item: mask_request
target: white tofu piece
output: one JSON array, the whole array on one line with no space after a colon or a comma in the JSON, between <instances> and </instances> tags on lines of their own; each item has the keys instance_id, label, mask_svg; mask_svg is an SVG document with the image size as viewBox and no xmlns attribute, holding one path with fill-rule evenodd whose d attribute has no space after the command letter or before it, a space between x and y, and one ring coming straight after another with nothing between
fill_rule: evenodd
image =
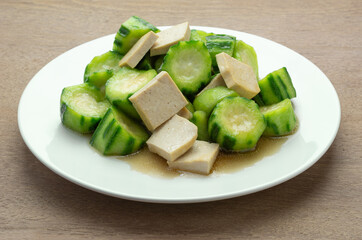
<instances>
[{"instance_id":1,"label":"white tofu piece","mask_svg":"<svg viewBox=\"0 0 362 240\"><path fill-rule=\"evenodd\" d=\"M188 120L184 118L177 115L174 115L172 118L155 130L147 142L146 142L150 151L155 153L161 156L169 161L173 161L190 149L196 140L197 136L197 126L192 123Z\"/></svg>"},{"instance_id":2,"label":"white tofu piece","mask_svg":"<svg viewBox=\"0 0 362 240\"><path fill-rule=\"evenodd\" d=\"M208 175L216 159L219 152L219 144L196 140L193 146L183 155L174 161L167 161L170 168L178 169L180 170L203 174Z\"/></svg>"},{"instance_id":3,"label":"white tofu piece","mask_svg":"<svg viewBox=\"0 0 362 240\"><path fill-rule=\"evenodd\" d=\"M197 94L198 95L199 95L203 92L209 89L210 89L214 88L218 86L222 86L227 87L225 82L221 74L219 72L210 82L202 91Z\"/></svg>"},{"instance_id":4,"label":"white tofu piece","mask_svg":"<svg viewBox=\"0 0 362 240\"><path fill-rule=\"evenodd\" d=\"M192 118L192 113L185 107L181 109L177 114L178 115L189 120Z\"/></svg>"},{"instance_id":5,"label":"white tofu piece","mask_svg":"<svg viewBox=\"0 0 362 240\"><path fill-rule=\"evenodd\" d=\"M250 66L239 61L234 58L223 52L216 55L217 63L221 74L228 88L235 90L240 96L250 99L252 98L260 92L260 90L255 74L253 70Z\"/></svg>"},{"instance_id":6,"label":"white tofu piece","mask_svg":"<svg viewBox=\"0 0 362 240\"><path fill-rule=\"evenodd\" d=\"M159 55L166 54L169 48L173 45L180 41L188 41L190 38L191 32L188 21L180 24L173 26L158 33L157 34L159 37L150 50L150 55L153 56Z\"/></svg>"},{"instance_id":7,"label":"white tofu piece","mask_svg":"<svg viewBox=\"0 0 362 240\"><path fill-rule=\"evenodd\" d=\"M120 61L119 64L120 67L127 66L131 68L134 68L138 64L153 45L159 37L159 36L152 31L150 31L139 39L127 53Z\"/></svg>"},{"instance_id":8,"label":"white tofu piece","mask_svg":"<svg viewBox=\"0 0 362 240\"><path fill-rule=\"evenodd\" d=\"M187 105L188 102L167 72L162 71L154 78L129 98L138 113L146 126L150 131L154 131L158 127L169 119Z\"/></svg>"}]
</instances>

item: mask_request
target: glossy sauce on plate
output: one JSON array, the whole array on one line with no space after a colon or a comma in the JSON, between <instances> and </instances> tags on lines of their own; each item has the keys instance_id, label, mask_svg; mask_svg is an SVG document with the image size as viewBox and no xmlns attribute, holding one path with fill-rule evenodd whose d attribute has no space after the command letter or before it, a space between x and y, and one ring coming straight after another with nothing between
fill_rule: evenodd
<instances>
[{"instance_id":1,"label":"glossy sauce on plate","mask_svg":"<svg viewBox=\"0 0 362 240\"><path fill-rule=\"evenodd\" d=\"M279 151L282 145L289 137L269 138L262 137L259 141L254 151L242 153L228 153L221 150L209 175L214 175L234 172L242 170L242 169L250 166L266 157L274 154ZM151 176L167 178L172 178L189 174L194 175L193 173L175 170L168 167L166 160L156 154L150 152L147 147L134 154L124 157L118 158L127 162L131 167L131 169Z\"/></svg>"}]
</instances>

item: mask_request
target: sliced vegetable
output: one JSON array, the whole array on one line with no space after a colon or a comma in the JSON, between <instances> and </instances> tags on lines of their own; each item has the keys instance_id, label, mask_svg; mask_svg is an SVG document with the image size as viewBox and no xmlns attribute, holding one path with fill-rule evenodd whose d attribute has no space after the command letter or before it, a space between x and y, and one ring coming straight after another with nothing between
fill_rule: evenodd
<instances>
[{"instance_id":1,"label":"sliced vegetable","mask_svg":"<svg viewBox=\"0 0 362 240\"><path fill-rule=\"evenodd\" d=\"M208 130L211 140L220 144L223 149L242 152L252 150L254 149L266 126L266 123L263 115L260 111L258 106L254 101L241 97L227 97L217 104L210 116L208 124Z\"/></svg>"},{"instance_id":2,"label":"sliced vegetable","mask_svg":"<svg viewBox=\"0 0 362 240\"><path fill-rule=\"evenodd\" d=\"M81 84L64 88L61 95L61 120L64 125L69 128L80 133L90 133L94 131L110 105L99 90L94 86L87 83Z\"/></svg>"},{"instance_id":3,"label":"sliced vegetable","mask_svg":"<svg viewBox=\"0 0 362 240\"><path fill-rule=\"evenodd\" d=\"M231 36L223 34L216 34L214 35L206 36L206 46L211 55L212 63L213 68L218 68L215 56L220 53L224 52L231 56L233 55L235 44L236 38L233 36Z\"/></svg>"},{"instance_id":4,"label":"sliced vegetable","mask_svg":"<svg viewBox=\"0 0 362 240\"><path fill-rule=\"evenodd\" d=\"M164 61L161 67L163 71L167 71L183 94L190 99L193 99L195 94L203 87L208 84L210 80L211 70L211 58L209 53L207 49L203 43L199 41L182 41L177 44L171 47L165 56Z\"/></svg>"},{"instance_id":5,"label":"sliced vegetable","mask_svg":"<svg viewBox=\"0 0 362 240\"><path fill-rule=\"evenodd\" d=\"M94 57L92 60L86 67L84 75L84 82L89 82L89 83L94 85L99 88L103 87L108 79L113 76L114 72L117 72L120 68L118 65L119 61L122 59L123 55L113 51L109 51L99 56Z\"/></svg>"},{"instance_id":6,"label":"sliced vegetable","mask_svg":"<svg viewBox=\"0 0 362 240\"><path fill-rule=\"evenodd\" d=\"M157 72L158 73L162 71L161 66L162 66L165 55L160 55L156 56L150 58L154 61L153 66L153 67Z\"/></svg>"},{"instance_id":7,"label":"sliced vegetable","mask_svg":"<svg viewBox=\"0 0 362 240\"><path fill-rule=\"evenodd\" d=\"M157 34L158 35L158 39L157 40L153 45L150 50L150 55L153 56L159 55L163 55L167 53L170 47L176 44L181 41L189 41L191 31L188 22L183 22L185 23L178 24L168 28L164 30Z\"/></svg>"},{"instance_id":8,"label":"sliced vegetable","mask_svg":"<svg viewBox=\"0 0 362 240\"><path fill-rule=\"evenodd\" d=\"M192 40L197 41L201 41L205 43L206 43L206 37L214 34L212 33L207 33L203 31L194 29L192 29L191 32L190 41Z\"/></svg>"},{"instance_id":9,"label":"sliced vegetable","mask_svg":"<svg viewBox=\"0 0 362 240\"><path fill-rule=\"evenodd\" d=\"M219 68L217 65L216 67L212 67L212 74L215 75L219 74L220 72Z\"/></svg>"},{"instance_id":10,"label":"sliced vegetable","mask_svg":"<svg viewBox=\"0 0 362 240\"><path fill-rule=\"evenodd\" d=\"M137 69L142 70L148 70L153 69L152 62L149 52L142 58L142 59L138 64L136 67Z\"/></svg>"},{"instance_id":11,"label":"sliced vegetable","mask_svg":"<svg viewBox=\"0 0 362 240\"><path fill-rule=\"evenodd\" d=\"M219 102L226 97L234 97L239 96L234 90L226 88L226 87L219 86L214 88L206 90L196 97L193 103L193 105L196 111L200 110L206 113L207 117L209 116L216 105Z\"/></svg>"},{"instance_id":12,"label":"sliced vegetable","mask_svg":"<svg viewBox=\"0 0 362 240\"><path fill-rule=\"evenodd\" d=\"M240 96L250 99L256 96L260 91L259 85L255 75L251 66L248 65L237 60L226 53L222 52L215 56L223 79L228 88L235 90Z\"/></svg>"},{"instance_id":13,"label":"sliced vegetable","mask_svg":"<svg viewBox=\"0 0 362 240\"><path fill-rule=\"evenodd\" d=\"M202 174L209 174L216 159L219 152L219 146L218 144L201 141L196 140L192 147L184 154L175 161L167 161L168 166L171 168L186 171Z\"/></svg>"},{"instance_id":14,"label":"sliced vegetable","mask_svg":"<svg viewBox=\"0 0 362 240\"><path fill-rule=\"evenodd\" d=\"M200 111L194 111L192 118L189 120L192 122L197 126L198 130L198 136L197 138L198 140L209 141L208 124L208 118L207 114L203 111L198 110Z\"/></svg>"},{"instance_id":15,"label":"sliced vegetable","mask_svg":"<svg viewBox=\"0 0 362 240\"><path fill-rule=\"evenodd\" d=\"M177 115L181 116L182 117L188 119L186 120L190 120L193 114L188 110L189 109L185 107L187 106L183 107L178 113L177 111Z\"/></svg>"},{"instance_id":16,"label":"sliced vegetable","mask_svg":"<svg viewBox=\"0 0 362 240\"><path fill-rule=\"evenodd\" d=\"M281 101L288 98L291 99L296 97L296 92L289 74L286 68L284 67L269 74L258 82L260 88L260 92L254 100L261 106L266 105L270 105Z\"/></svg>"},{"instance_id":17,"label":"sliced vegetable","mask_svg":"<svg viewBox=\"0 0 362 240\"><path fill-rule=\"evenodd\" d=\"M187 105L187 101L172 79L166 71L162 71L148 83L129 98L135 108L140 116L143 122L148 129L153 132L157 128L168 120L173 116L178 113L181 109Z\"/></svg>"},{"instance_id":18,"label":"sliced vegetable","mask_svg":"<svg viewBox=\"0 0 362 240\"><path fill-rule=\"evenodd\" d=\"M175 115L172 117L154 131L151 137L147 141L147 145L150 151L155 153L161 156L169 161L173 161L182 155L190 149L196 140L197 136L197 127L192 123L188 120L178 115Z\"/></svg>"},{"instance_id":19,"label":"sliced vegetable","mask_svg":"<svg viewBox=\"0 0 362 240\"><path fill-rule=\"evenodd\" d=\"M253 100L260 106L264 106L265 105L261 97L260 98L260 94L258 94L253 98L251 99Z\"/></svg>"},{"instance_id":20,"label":"sliced vegetable","mask_svg":"<svg viewBox=\"0 0 362 240\"><path fill-rule=\"evenodd\" d=\"M142 125L135 122L120 111L115 108L116 107L111 107L107 112L95 131L90 141L90 144L101 153L105 155L125 155L133 153L139 150L144 144L148 140L149 135Z\"/></svg>"},{"instance_id":21,"label":"sliced vegetable","mask_svg":"<svg viewBox=\"0 0 362 240\"><path fill-rule=\"evenodd\" d=\"M257 79L259 79L258 66L257 56L255 51L253 47L240 40L237 40L235 46L234 51L232 56L236 59L252 67Z\"/></svg>"},{"instance_id":22,"label":"sliced vegetable","mask_svg":"<svg viewBox=\"0 0 362 240\"><path fill-rule=\"evenodd\" d=\"M225 82L221 74L219 73L217 74L216 74L212 76L211 75L211 80L208 85L199 92L198 95L199 95L205 91L209 89L214 88L220 86L227 87Z\"/></svg>"},{"instance_id":23,"label":"sliced vegetable","mask_svg":"<svg viewBox=\"0 0 362 240\"><path fill-rule=\"evenodd\" d=\"M131 68L135 68L141 61L148 52L158 38L158 35L152 31L149 31L149 32L142 36L132 47L124 56L119 63L119 66L122 67L126 66Z\"/></svg>"},{"instance_id":24,"label":"sliced vegetable","mask_svg":"<svg viewBox=\"0 0 362 240\"><path fill-rule=\"evenodd\" d=\"M295 129L296 125L296 118L292 104L289 98L275 104L261 107L260 110L264 116L267 124L266 128L263 135L268 136L280 136L289 134Z\"/></svg>"},{"instance_id":25,"label":"sliced vegetable","mask_svg":"<svg viewBox=\"0 0 362 240\"><path fill-rule=\"evenodd\" d=\"M195 110L193 104L189 101L187 99L188 102L186 106L186 107L192 114Z\"/></svg>"},{"instance_id":26,"label":"sliced vegetable","mask_svg":"<svg viewBox=\"0 0 362 240\"><path fill-rule=\"evenodd\" d=\"M113 45L113 50L121 54L126 54L131 47L145 34L150 31L152 31L156 33L160 31L156 28L156 27L145 20L136 16L133 16L130 18L122 24L120 28L116 34L115 39Z\"/></svg>"},{"instance_id":27,"label":"sliced vegetable","mask_svg":"<svg viewBox=\"0 0 362 240\"><path fill-rule=\"evenodd\" d=\"M105 90L106 94L106 98L115 106L134 119L141 120L137 112L130 101L129 102L129 97L133 95L137 91L140 89L155 77L157 73L154 69L148 70L143 70L131 69L127 67L123 67L111 78L107 81Z\"/></svg>"}]
</instances>

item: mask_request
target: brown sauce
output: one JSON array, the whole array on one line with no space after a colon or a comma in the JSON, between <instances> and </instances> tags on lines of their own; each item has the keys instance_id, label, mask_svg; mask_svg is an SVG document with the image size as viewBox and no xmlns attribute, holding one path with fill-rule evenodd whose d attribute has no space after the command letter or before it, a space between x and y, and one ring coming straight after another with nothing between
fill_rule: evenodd
<instances>
[{"instance_id":1,"label":"brown sauce","mask_svg":"<svg viewBox=\"0 0 362 240\"><path fill-rule=\"evenodd\" d=\"M133 170L152 176L168 178L172 178L182 175L179 171L169 168L166 160L163 158L149 151L147 147L145 147L138 152L134 154L123 157L120 157L120 159L126 161L130 166Z\"/></svg>"},{"instance_id":2,"label":"brown sauce","mask_svg":"<svg viewBox=\"0 0 362 240\"><path fill-rule=\"evenodd\" d=\"M219 174L235 172L247 167L251 166L265 157L272 155L279 151L282 145L287 139L287 137L273 138L268 138L262 137L259 141L254 151L243 153L229 153L221 151L220 152L213 167L211 174ZM137 153L125 157L121 157L120 159L127 162L133 170L152 176L167 178L174 178L180 176L189 174L192 175L192 173L187 173L182 171L174 170L169 168L165 159L149 151L147 146Z\"/></svg>"},{"instance_id":3,"label":"brown sauce","mask_svg":"<svg viewBox=\"0 0 362 240\"><path fill-rule=\"evenodd\" d=\"M213 167L213 173L230 173L235 172L247 167L251 166L265 157L270 156L278 152L283 144L287 139L287 137L273 138L268 138L262 137L259 141L254 151L247 152L243 153L231 153L220 151L216 162Z\"/></svg>"}]
</instances>

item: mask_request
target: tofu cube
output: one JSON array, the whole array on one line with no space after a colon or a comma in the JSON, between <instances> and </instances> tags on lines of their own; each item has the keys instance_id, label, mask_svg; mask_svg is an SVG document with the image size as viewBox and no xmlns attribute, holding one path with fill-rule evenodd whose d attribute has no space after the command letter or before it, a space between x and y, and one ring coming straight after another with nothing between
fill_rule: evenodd
<instances>
[{"instance_id":1,"label":"tofu cube","mask_svg":"<svg viewBox=\"0 0 362 240\"><path fill-rule=\"evenodd\" d=\"M214 88L218 86L222 86L227 87L225 82L221 74L219 72L210 82L204 89L201 89L203 90L196 95L200 95L203 92L209 89L210 89Z\"/></svg>"},{"instance_id":2,"label":"tofu cube","mask_svg":"<svg viewBox=\"0 0 362 240\"><path fill-rule=\"evenodd\" d=\"M188 21L180 24L173 26L158 33L157 34L159 37L150 50L150 55L153 56L159 55L166 54L169 48L180 41L188 41L190 38L191 32Z\"/></svg>"},{"instance_id":3,"label":"tofu cube","mask_svg":"<svg viewBox=\"0 0 362 240\"><path fill-rule=\"evenodd\" d=\"M235 90L240 96L250 99L252 98L260 92L260 89L254 72L252 67L239 61L225 53L220 53L216 55L217 63L221 74L228 88Z\"/></svg>"},{"instance_id":4,"label":"tofu cube","mask_svg":"<svg viewBox=\"0 0 362 240\"><path fill-rule=\"evenodd\" d=\"M210 142L196 140L192 147L183 155L174 161L168 161L169 168L171 168L208 175L209 174L219 152L219 145L215 143L208 143Z\"/></svg>"},{"instance_id":5,"label":"tofu cube","mask_svg":"<svg viewBox=\"0 0 362 240\"><path fill-rule=\"evenodd\" d=\"M155 130L147 142L146 142L150 151L156 153L164 158L169 161L173 161L190 149L196 140L197 136L197 127L192 123L186 119L175 114L172 118Z\"/></svg>"},{"instance_id":6,"label":"tofu cube","mask_svg":"<svg viewBox=\"0 0 362 240\"><path fill-rule=\"evenodd\" d=\"M120 59L119 65L120 67L127 66L131 68L134 68L138 64L153 45L156 41L158 39L158 35L156 34L152 31L150 31L139 39L121 60Z\"/></svg>"},{"instance_id":7,"label":"tofu cube","mask_svg":"<svg viewBox=\"0 0 362 240\"><path fill-rule=\"evenodd\" d=\"M189 120L192 118L192 113L185 107L181 109L177 114L178 115Z\"/></svg>"},{"instance_id":8,"label":"tofu cube","mask_svg":"<svg viewBox=\"0 0 362 240\"><path fill-rule=\"evenodd\" d=\"M146 126L150 131L154 131L158 127L169 119L187 105L187 101L174 82L167 72L162 71L154 78L129 98L138 113Z\"/></svg>"}]
</instances>

